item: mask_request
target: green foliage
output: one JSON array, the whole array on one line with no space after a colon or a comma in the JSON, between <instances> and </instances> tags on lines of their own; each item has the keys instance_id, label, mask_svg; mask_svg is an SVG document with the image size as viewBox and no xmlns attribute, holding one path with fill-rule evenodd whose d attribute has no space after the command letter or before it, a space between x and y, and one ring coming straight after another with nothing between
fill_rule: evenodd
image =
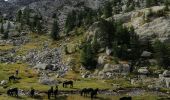
<instances>
[{"instance_id":1,"label":"green foliage","mask_svg":"<svg viewBox=\"0 0 170 100\"><path fill-rule=\"evenodd\" d=\"M169 11L169 0L165 0L165 4L164 2L165 7L165 11Z\"/></svg>"},{"instance_id":2,"label":"green foliage","mask_svg":"<svg viewBox=\"0 0 170 100\"><path fill-rule=\"evenodd\" d=\"M168 44L162 43L161 41L157 40L156 42L155 40L154 46L153 44L155 54L155 58L156 58L160 66L164 67L164 68L168 69L168 66L170 66L170 45Z\"/></svg>"},{"instance_id":3,"label":"green foliage","mask_svg":"<svg viewBox=\"0 0 170 100\"><path fill-rule=\"evenodd\" d=\"M127 8L125 12L129 12L134 10L135 9L135 5L133 1L131 4L127 4Z\"/></svg>"},{"instance_id":4,"label":"green foliage","mask_svg":"<svg viewBox=\"0 0 170 100\"><path fill-rule=\"evenodd\" d=\"M145 0L146 4L146 7L150 7L153 6L158 5L158 0Z\"/></svg>"},{"instance_id":5,"label":"green foliage","mask_svg":"<svg viewBox=\"0 0 170 100\"><path fill-rule=\"evenodd\" d=\"M73 11L67 15L67 18L65 24L65 32L67 36L69 32L73 30L73 29L76 25L76 13L73 9Z\"/></svg>"},{"instance_id":6,"label":"green foliage","mask_svg":"<svg viewBox=\"0 0 170 100\"><path fill-rule=\"evenodd\" d=\"M22 11L20 9L17 13L16 20L17 22L21 22L22 18Z\"/></svg>"},{"instance_id":7,"label":"green foliage","mask_svg":"<svg viewBox=\"0 0 170 100\"><path fill-rule=\"evenodd\" d=\"M87 27L97 20L98 19L97 16L97 12L89 8L85 8L84 10L80 11L76 11L74 10L67 15L67 18L65 24L64 30L66 35L70 35L68 33L74 29L75 27L79 27L82 26Z\"/></svg>"},{"instance_id":8,"label":"green foliage","mask_svg":"<svg viewBox=\"0 0 170 100\"><path fill-rule=\"evenodd\" d=\"M60 39L59 38L59 30L58 21L56 19L53 23L52 31L51 32L51 36L53 39L54 40Z\"/></svg>"},{"instance_id":9,"label":"green foliage","mask_svg":"<svg viewBox=\"0 0 170 100\"><path fill-rule=\"evenodd\" d=\"M9 31L6 31L3 36L2 39L8 39L9 37Z\"/></svg>"},{"instance_id":10,"label":"green foliage","mask_svg":"<svg viewBox=\"0 0 170 100\"><path fill-rule=\"evenodd\" d=\"M113 9L112 8L112 4L109 2L107 2L104 7L103 13L106 19L107 18L112 16Z\"/></svg>"},{"instance_id":11,"label":"green foliage","mask_svg":"<svg viewBox=\"0 0 170 100\"><path fill-rule=\"evenodd\" d=\"M1 26L0 30L1 34L5 34L4 33L3 21L1 22Z\"/></svg>"},{"instance_id":12,"label":"green foliage","mask_svg":"<svg viewBox=\"0 0 170 100\"><path fill-rule=\"evenodd\" d=\"M85 43L81 52L81 61L80 61L85 68L89 70L95 69L96 67L95 55L92 51L92 47L90 43L86 43L86 45Z\"/></svg>"}]
</instances>

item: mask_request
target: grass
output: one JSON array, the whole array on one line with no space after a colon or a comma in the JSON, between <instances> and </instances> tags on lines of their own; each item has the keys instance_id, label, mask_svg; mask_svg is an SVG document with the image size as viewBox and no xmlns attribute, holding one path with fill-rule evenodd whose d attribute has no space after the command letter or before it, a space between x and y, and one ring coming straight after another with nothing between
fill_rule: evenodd
<instances>
[{"instance_id":1,"label":"grass","mask_svg":"<svg viewBox=\"0 0 170 100\"><path fill-rule=\"evenodd\" d=\"M59 97L58 95L56 100L92 100L88 97L84 97L79 95L66 95L68 96L64 95L60 95ZM138 96L132 97L132 100L157 100L161 98L162 97L159 97L155 95L147 95L145 96ZM36 100L34 99L29 97L23 96L18 98L12 97L10 97L6 95L1 95L0 98L0 100L19 100L17 99L24 100ZM98 95L96 99L92 99L95 100L120 100L118 99L122 96L113 96L109 95L111 96L105 95ZM47 96L44 95L43 97L42 95L43 99L47 100ZM37 99L40 100L40 99L42 100L42 98ZM165 99L163 100L167 100L169 99ZM54 100L53 98L52 100Z\"/></svg>"}]
</instances>

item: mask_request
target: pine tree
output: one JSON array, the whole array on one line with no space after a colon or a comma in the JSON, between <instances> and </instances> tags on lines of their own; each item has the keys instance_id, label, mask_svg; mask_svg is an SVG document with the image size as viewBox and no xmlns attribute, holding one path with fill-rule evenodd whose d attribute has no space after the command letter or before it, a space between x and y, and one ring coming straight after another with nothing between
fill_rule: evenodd
<instances>
[{"instance_id":1,"label":"pine tree","mask_svg":"<svg viewBox=\"0 0 170 100\"><path fill-rule=\"evenodd\" d=\"M81 61L80 61L85 68L89 70L97 68L94 66L96 66L96 62L94 57L95 57L94 53L92 52L92 48L90 43L86 43L83 47L82 51L81 52Z\"/></svg>"},{"instance_id":2,"label":"pine tree","mask_svg":"<svg viewBox=\"0 0 170 100\"><path fill-rule=\"evenodd\" d=\"M112 6L110 2L109 2L105 4L103 14L104 12L105 17L107 18L112 16L112 12L113 12Z\"/></svg>"},{"instance_id":3,"label":"pine tree","mask_svg":"<svg viewBox=\"0 0 170 100\"><path fill-rule=\"evenodd\" d=\"M21 22L22 18L22 11L20 9L17 14L16 19L17 22Z\"/></svg>"},{"instance_id":4,"label":"pine tree","mask_svg":"<svg viewBox=\"0 0 170 100\"><path fill-rule=\"evenodd\" d=\"M0 30L1 34L5 34L4 33L3 21L1 23L1 29Z\"/></svg>"},{"instance_id":5,"label":"pine tree","mask_svg":"<svg viewBox=\"0 0 170 100\"><path fill-rule=\"evenodd\" d=\"M161 66L167 69L168 66L170 66L170 49L168 44L165 44L161 42L158 40L154 43L154 44L153 48L154 46L155 57L157 60L160 66Z\"/></svg>"},{"instance_id":6,"label":"pine tree","mask_svg":"<svg viewBox=\"0 0 170 100\"><path fill-rule=\"evenodd\" d=\"M169 11L169 1L167 0L165 0L165 4L164 2L165 7L165 11Z\"/></svg>"},{"instance_id":7,"label":"pine tree","mask_svg":"<svg viewBox=\"0 0 170 100\"><path fill-rule=\"evenodd\" d=\"M51 37L55 40L59 39L59 30L58 21L56 19L53 23L53 25L51 33Z\"/></svg>"},{"instance_id":8,"label":"pine tree","mask_svg":"<svg viewBox=\"0 0 170 100\"><path fill-rule=\"evenodd\" d=\"M42 23L39 21L37 21L37 27L36 25L37 31L38 34L42 34L43 33L42 29L43 29Z\"/></svg>"},{"instance_id":9,"label":"pine tree","mask_svg":"<svg viewBox=\"0 0 170 100\"><path fill-rule=\"evenodd\" d=\"M76 25L75 20L76 22L76 13L77 12L73 11L67 15L67 18L65 24L65 31L66 35L70 35L68 33L73 30L73 29Z\"/></svg>"}]
</instances>

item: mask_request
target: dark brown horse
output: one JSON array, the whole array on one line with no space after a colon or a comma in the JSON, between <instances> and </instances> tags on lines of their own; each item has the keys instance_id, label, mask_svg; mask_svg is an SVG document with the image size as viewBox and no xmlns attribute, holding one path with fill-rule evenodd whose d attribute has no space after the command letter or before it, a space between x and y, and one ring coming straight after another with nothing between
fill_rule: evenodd
<instances>
[{"instance_id":1,"label":"dark brown horse","mask_svg":"<svg viewBox=\"0 0 170 100\"><path fill-rule=\"evenodd\" d=\"M99 90L97 87L95 90L91 91L91 99L96 98L97 94Z\"/></svg>"},{"instance_id":2,"label":"dark brown horse","mask_svg":"<svg viewBox=\"0 0 170 100\"><path fill-rule=\"evenodd\" d=\"M64 82L63 83L63 87L66 88L67 88L67 87L69 84L71 89L73 86L73 81L66 81Z\"/></svg>"},{"instance_id":3,"label":"dark brown horse","mask_svg":"<svg viewBox=\"0 0 170 100\"><path fill-rule=\"evenodd\" d=\"M91 88L85 88L80 91L81 96L87 96L94 90Z\"/></svg>"},{"instance_id":4,"label":"dark brown horse","mask_svg":"<svg viewBox=\"0 0 170 100\"><path fill-rule=\"evenodd\" d=\"M48 99L52 98L51 97L52 94L53 96L53 87L52 87L48 90L47 95L48 93Z\"/></svg>"},{"instance_id":5,"label":"dark brown horse","mask_svg":"<svg viewBox=\"0 0 170 100\"><path fill-rule=\"evenodd\" d=\"M31 88L30 95L32 97L36 96L35 95L35 89Z\"/></svg>"},{"instance_id":6,"label":"dark brown horse","mask_svg":"<svg viewBox=\"0 0 170 100\"><path fill-rule=\"evenodd\" d=\"M7 95L11 96L15 96L18 97L18 88L12 88L8 90L7 91Z\"/></svg>"},{"instance_id":7,"label":"dark brown horse","mask_svg":"<svg viewBox=\"0 0 170 100\"><path fill-rule=\"evenodd\" d=\"M118 100L132 100L132 97L123 97Z\"/></svg>"},{"instance_id":8,"label":"dark brown horse","mask_svg":"<svg viewBox=\"0 0 170 100\"><path fill-rule=\"evenodd\" d=\"M57 85L54 91L52 86L51 88L50 88L47 93L48 95L48 99L50 99L52 95L53 96L54 96L56 100L58 92L58 87Z\"/></svg>"},{"instance_id":9,"label":"dark brown horse","mask_svg":"<svg viewBox=\"0 0 170 100\"><path fill-rule=\"evenodd\" d=\"M12 79L14 82L17 78L13 75L11 76L9 76L9 81L10 83Z\"/></svg>"}]
</instances>

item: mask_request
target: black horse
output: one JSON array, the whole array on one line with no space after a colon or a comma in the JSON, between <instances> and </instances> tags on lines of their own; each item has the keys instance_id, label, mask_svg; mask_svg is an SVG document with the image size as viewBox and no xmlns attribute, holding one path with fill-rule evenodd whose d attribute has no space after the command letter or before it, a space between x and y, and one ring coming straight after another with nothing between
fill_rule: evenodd
<instances>
[{"instance_id":1,"label":"black horse","mask_svg":"<svg viewBox=\"0 0 170 100\"><path fill-rule=\"evenodd\" d=\"M52 87L48 90L47 95L48 93L48 99L52 98L51 97L52 94L53 96L53 87Z\"/></svg>"},{"instance_id":2,"label":"black horse","mask_svg":"<svg viewBox=\"0 0 170 100\"><path fill-rule=\"evenodd\" d=\"M55 99L56 99L58 92L58 86L56 86L56 89L54 91L54 95Z\"/></svg>"},{"instance_id":3,"label":"black horse","mask_svg":"<svg viewBox=\"0 0 170 100\"><path fill-rule=\"evenodd\" d=\"M11 76L9 76L9 80L11 83L11 80L15 81L16 79L17 78L13 75Z\"/></svg>"},{"instance_id":4,"label":"black horse","mask_svg":"<svg viewBox=\"0 0 170 100\"><path fill-rule=\"evenodd\" d=\"M93 90L92 88L85 88L80 91L81 96L86 96L90 94Z\"/></svg>"},{"instance_id":5,"label":"black horse","mask_svg":"<svg viewBox=\"0 0 170 100\"><path fill-rule=\"evenodd\" d=\"M67 88L67 87L69 84L71 89L73 86L73 81L67 81L63 82L63 87Z\"/></svg>"},{"instance_id":6,"label":"black horse","mask_svg":"<svg viewBox=\"0 0 170 100\"><path fill-rule=\"evenodd\" d=\"M97 87L96 89L91 92L91 99L96 98L97 94L99 90Z\"/></svg>"},{"instance_id":7,"label":"black horse","mask_svg":"<svg viewBox=\"0 0 170 100\"><path fill-rule=\"evenodd\" d=\"M118 100L132 100L132 97L123 97Z\"/></svg>"},{"instance_id":8,"label":"black horse","mask_svg":"<svg viewBox=\"0 0 170 100\"><path fill-rule=\"evenodd\" d=\"M8 90L7 91L7 95L11 96L15 96L18 97L18 88L12 88Z\"/></svg>"},{"instance_id":9,"label":"black horse","mask_svg":"<svg viewBox=\"0 0 170 100\"><path fill-rule=\"evenodd\" d=\"M58 87L57 85L54 91L52 86L48 91L48 99L52 98L50 97L53 96L54 96L56 100L58 92Z\"/></svg>"},{"instance_id":10,"label":"black horse","mask_svg":"<svg viewBox=\"0 0 170 100\"><path fill-rule=\"evenodd\" d=\"M31 88L30 95L32 97L36 96L35 95L35 89Z\"/></svg>"}]
</instances>

